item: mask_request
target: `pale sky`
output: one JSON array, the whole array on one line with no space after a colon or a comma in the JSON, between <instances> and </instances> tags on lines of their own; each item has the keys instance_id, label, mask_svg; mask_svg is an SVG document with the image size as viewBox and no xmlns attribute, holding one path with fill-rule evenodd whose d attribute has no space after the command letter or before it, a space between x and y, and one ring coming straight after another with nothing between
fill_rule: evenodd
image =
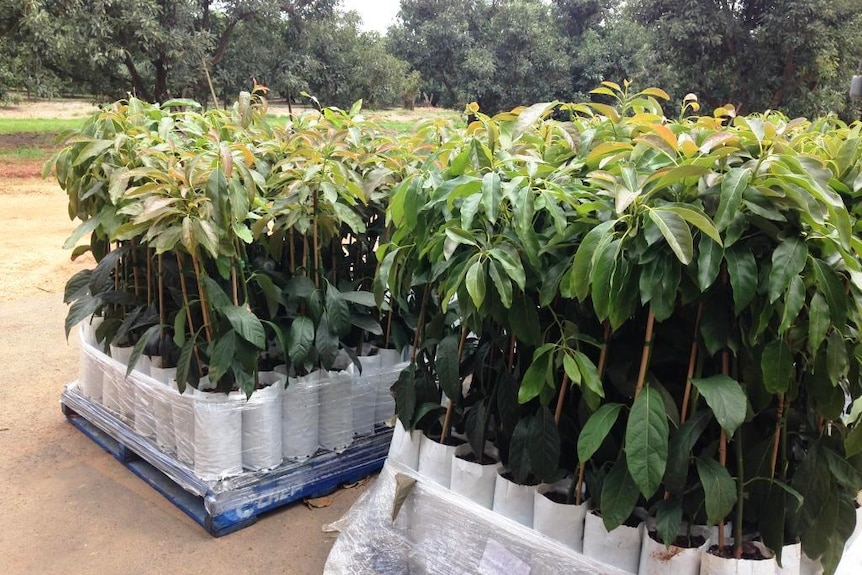
<instances>
[{"instance_id":1,"label":"pale sky","mask_svg":"<svg viewBox=\"0 0 862 575\"><path fill-rule=\"evenodd\" d=\"M342 5L346 10L354 10L360 13L363 20L363 29L377 31L384 34L388 26L392 24L399 9L399 0L343 0Z\"/></svg>"}]
</instances>

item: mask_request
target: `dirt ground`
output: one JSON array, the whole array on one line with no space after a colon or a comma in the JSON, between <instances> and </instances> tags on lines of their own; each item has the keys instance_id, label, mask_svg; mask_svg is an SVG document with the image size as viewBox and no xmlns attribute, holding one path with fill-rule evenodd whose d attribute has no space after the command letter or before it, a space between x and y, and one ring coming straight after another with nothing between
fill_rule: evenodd
<instances>
[{"instance_id":1,"label":"dirt ground","mask_svg":"<svg viewBox=\"0 0 862 575\"><path fill-rule=\"evenodd\" d=\"M62 329L67 307L61 301L66 278L91 262L71 262L62 244L75 225L68 219L64 194L53 181L40 178L41 162L16 160L11 168L0 161L0 495L0 571L5 575L133 574L191 573L226 574L320 574L334 537L321 531L321 526L342 516L364 487L337 491L329 507L312 509L299 502L261 518L257 524L222 538L214 539L188 517L70 425L60 413L59 398L63 385L77 378L78 346L74 339L67 342ZM39 113L58 116L57 110Z\"/></svg>"}]
</instances>

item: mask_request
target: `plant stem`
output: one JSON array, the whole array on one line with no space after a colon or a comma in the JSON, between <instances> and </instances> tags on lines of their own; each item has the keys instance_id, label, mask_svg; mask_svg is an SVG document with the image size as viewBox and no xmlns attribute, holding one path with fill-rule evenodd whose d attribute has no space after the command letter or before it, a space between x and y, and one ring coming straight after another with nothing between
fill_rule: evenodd
<instances>
[{"instance_id":1,"label":"plant stem","mask_svg":"<svg viewBox=\"0 0 862 575\"><path fill-rule=\"evenodd\" d=\"M516 346L517 341L514 331L510 336L509 350L508 357L508 369L509 373L512 373L513 369Z\"/></svg>"},{"instance_id":2,"label":"plant stem","mask_svg":"<svg viewBox=\"0 0 862 575\"><path fill-rule=\"evenodd\" d=\"M387 315L387 319L385 335L384 342L384 348L388 348L390 339L391 332L392 318L393 315L392 306L393 303L390 295L390 309Z\"/></svg>"},{"instance_id":3,"label":"plant stem","mask_svg":"<svg viewBox=\"0 0 862 575\"><path fill-rule=\"evenodd\" d=\"M720 433L719 450L719 462L722 467L726 467L727 453L727 436L723 428ZM729 352L726 348L722 353L722 374L727 375L729 374ZM723 518L718 527L719 541L719 547L722 548L725 546L724 520ZM742 501L740 498L737 502L737 506L741 509Z\"/></svg>"},{"instance_id":4,"label":"plant stem","mask_svg":"<svg viewBox=\"0 0 862 575\"><path fill-rule=\"evenodd\" d=\"M635 394L635 399L637 399L641 392L645 383L646 376L650 358L653 341L653 333L655 317L650 309L648 315L643 348L641 361Z\"/></svg>"},{"instance_id":5,"label":"plant stem","mask_svg":"<svg viewBox=\"0 0 862 575\"><path fill-rule=\"evenodd\" d=\"M773 445L770 469L771 473L771 478L775 479L775 474L781 440L781 436L785 402L785 394L783 393L778 396L777 420L774 434Z\"/></svg>"},{"instance_id":6,"label":"plant stem","mask_svg":"<svg viewBox=\"0 0 862 575\"><path fill-rule=\"evenodd\" d=\"M186 280L183 268L181 255L178 251L176 254L182 294L186 315L187 321L191 335L193 336L196 332L190 306ZM203 365L201 361L197 345L194 345L193 350L199 368Z\"/></svg>"},{"instance_id":7,"label":"plant stem","mask_svg":"<svg viewBox=\"0 0 862 575\"><path fill-rule=\"evenodd\" d=\"M684 394L681 407L681 411L680 424L684 423L687 418L689 407L692 385L692 379L694 375L697 362L698 350L698 339L699 325L702 317L703 307L702 303L698 305L690 354L690 357Z\"/></svg>"},{"instance_id":8,"label":"plant stem","mask_svg":"<svg viewBox=\"0 0 862 575\"><path fill-rule=\"evenodd\" d=\"M316 287L320 288L319 247L318 217L319 203L319 194L316 186L313 193L313 245L314 279Z\"/></svg>"},{"instance_id":9,"label":"plant stem","mask_svg":"<svg viewBox=\"0 0 862 575\"><path fill-rule=\"evenodd\" d=\"M237 275L236 268L237 262L231 261L231 277L232 291L233 303L235 306L239 306L238 287Z\"/></svg>"},{"instance_id":10,"label":"plant stem","mask_svg":"<svg viewBox=\"0 0 862 575\"><path fill-rule=\"evenodd\" d=\"M146 248L146 296L147 304L149 305L153 303L152 286L153 279L152 276L152 251L150 248Z\"/></svg>"},{"instance_id":11,"label":"plant stem","mask_svg":"<svg viewBox=\"0 0 862 575\"><path fill-rule=\"evenodd\" d=\"M568 374L564 372L562 380L562 383L556 407L554 417L555 423L558 427L560 421L565 399L569 383L569 379Z\"/></svg>"},{"instance_id":12,"label":"plant stem","mask_svg":"<svg viewBox=\"0 0 862 575\"><path fill-rule=\"evenodd\" d=\"M137 298L140 294L139 284L138 277L138 266L137 247L134 240L131 240L131 248L130 250L132 262L132 272L134 293Z\"/></svg>"},{"instance_id":13,"label":"plant stem","mask_svg":"<svg viewBox=\"0 0 862 575\"><path fill-rule=\"evenodd\" d=\"M199 261L196 255L192 253L192 261L199 294L203 318L206 337L208 342L211 342L213 337L212 332L211 321L205 288L203 284L203 278Z\"/></svg>"},{"instance_id":14,"label":"plant stem","mask_svg":"<svg viewBox=\"0 0 862 575\"><path fill-rule=\"evenodd\" d=\"M163 254L158 254L157 258L158 290L159 313L160 323L164 326L166 323L166 311L164 303L164 291L163 268ZM164 328L161 332L164 333Z\"/></svg>"},{"instance_id":15,"label":"plant stem","mask_svg":"<svg viewBox=\"0 0 862 575\"><path fill-rule=\"evenodd\" d=\"M425 284L422 300L420 307L420 313L417 322L416 331L414 335L413 348L411 354L411 363L415 363L415 360L418 349L420 339L420 335L424 327L425 315L427 303L430 292L430 284Z\"/></svg>"}]
</instances>

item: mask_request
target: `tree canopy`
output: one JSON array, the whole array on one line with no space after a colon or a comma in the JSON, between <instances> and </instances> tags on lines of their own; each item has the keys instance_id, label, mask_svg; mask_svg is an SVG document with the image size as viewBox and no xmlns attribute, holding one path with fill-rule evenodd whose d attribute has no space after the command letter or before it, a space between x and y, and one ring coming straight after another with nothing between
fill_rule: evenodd
<instances>
[{"instance_id":1,"label":"tree canopy","mask_svg":"<svg viewBox=\"0 0 862 575\"><path fill-rule=\"evenodd\" d=\"M398 19L385 35L363 31L357 14L343 11L340 0L147 0L132 3L109 0L47 1L0 0L0 96L9 87L36 95L84 93L113 98L130 93L153 102L183 95L207 101L211 86L220 99L229 99L256 79L281 97L296 98L304 91L315 95L323 104L345 106L362 97L369 106L409 105L420 91L434 104L459 108L475 100L486 113L540 101L580 99L603 80L630 79L642 86L661 86L677 99L692 91L707 105L733 104L743 112L778 108L792 115L818 115L832 111L849 118L858 112L845 93L862 57L862 3L851 0L401 0Z\"/></svg>"}]
</instances>

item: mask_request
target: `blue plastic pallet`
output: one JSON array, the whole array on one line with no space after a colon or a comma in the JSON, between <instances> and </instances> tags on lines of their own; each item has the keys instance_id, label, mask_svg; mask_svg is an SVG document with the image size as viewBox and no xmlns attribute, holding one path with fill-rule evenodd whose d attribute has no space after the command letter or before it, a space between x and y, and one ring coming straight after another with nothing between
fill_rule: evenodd
<instances>
[{"instance_id":1,"label":"blue plastic pallet","mask_svg":"<svg viewBox=\"0 0 862 575\"><path fill-rule=\"evenodd\" d=\"M326 495L343 484L355 482L381 469L386 458L392 430L381 426L373 435L357 439L343 454L321 452L301 463L287 462L269 472L250 472L215 482L202 481L189 467L170 455L163 452L149 439L142 437L110 411L82 395L75 382L67 385L61 396L61 408L70 423L113 456L128 469L155 489L214 536L220 537L253 524L261 514L301 499Z\"/></svg>"}]
</instances>

